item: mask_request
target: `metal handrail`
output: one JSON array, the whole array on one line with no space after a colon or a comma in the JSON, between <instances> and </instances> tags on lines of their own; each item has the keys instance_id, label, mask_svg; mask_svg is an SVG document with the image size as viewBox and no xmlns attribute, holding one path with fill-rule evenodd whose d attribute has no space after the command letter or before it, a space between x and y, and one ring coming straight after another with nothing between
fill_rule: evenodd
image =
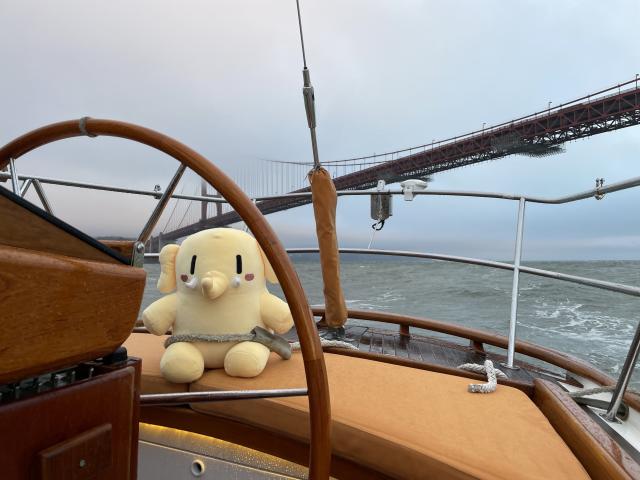
<instances>
[{"instance_id":1,"label":"metal handrail","mask_svg":"<svg viewBox=\"0 0 640 480\"><path fill-rule=\"evenodd\" d=\"M550 198L495 192L487 192L456 190L435 190L431 189L420 191L412 191L413 195L420 196L450 196L499 199L519 201L522 197L527 202L543 204L563 204L590 198L601 195L640 186L640 177L635 177L624 181L566 196ZM38 176L26 175L17 175L18 179L23 181L36 180L43 184L49 184L123 193L159 198L163 196L163 191L134 189L82 182L77 182ZM225 199L216 197L178 194L172 194L170 198L213 203L228 203ZM257 202L266 200L311 197L311 192L293 192L286 194L256 197L251 199ZM368 190L339 190L337 196L366 196L380 192ZM393 195L404 195L404 191L400 189L391 189L383 192ZM11 179L11 175L6 172L0 172L0 180Z\"/></svg>"},{"instance_id":2,"label":"metal handrail","mask_svg":"<svg viewBox=\"0 0 640 480\"><path fill-rule=\"evenodd\" d=\"M352 254L375 255L408 257L429 259L474 265L513 271L514 264L475 258L424 252L397 250L346 248L340 248L339 253L344 254ZM583 277L547 270L529 267L520 265L519 271L523 273L574 283L633 296L640 297L640 287L633 286ZM320 249L313 247L308 248L286 248L287 253L292 254L318 253ZM146 254L153 258L156 254Z\"/></svg>"},{"instance_id":3,"label":"metal handrail","mask_svg":"<svg viewBox=\"0 0 640 480\"><path fill-rule=\"evenodd\" d=\"M94 190L115 192L146 196L151 196L159 200L163 196L164 192L160 190L144 190L98 184L83 182L78 182L39 176L27 175L18 174L17 179L25 181L38 181L43 184L47 184ZM172 194L170 198L188 200L206 201L212 203L228 203L225 199L221 198L178 194ZM11 178L11 174L6 172L0 172L0 180L6 180Z\"/></svg>"},{"instance_id":4,"label":"metal handrail","mask_svg":"<svg viewBox=\"0 0 640 480\"><path fill-rule=\"evenodd\" d=\"M234 400L244 400L270 398L278 398L300 396L307 396L308 392L307 388L292 388L288 389L248 390L212 391L180 392L152 394L144 394L140 395L140 406L166 406L185 405L204 402L212 402Z\"/></svg>"}]
</instances>

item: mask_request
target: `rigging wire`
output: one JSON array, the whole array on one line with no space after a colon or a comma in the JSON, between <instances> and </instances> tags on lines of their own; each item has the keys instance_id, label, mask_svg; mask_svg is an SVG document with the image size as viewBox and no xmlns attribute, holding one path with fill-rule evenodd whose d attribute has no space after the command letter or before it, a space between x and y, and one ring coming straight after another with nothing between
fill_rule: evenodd
<instances>
[{"instance_id":1,"label":"rigging wire","mask_svg":"<svg viewBox=\"0 0 640 480\"><path fill-rule=\"evenodd\" d=\"M312 145L313 159L313 168L318 170L321 166L318 153L316 134L315 98L313 87L310 80L310 73L306 61L306 56L304 44L299 1L300 0L296 0L299 27L303 60L303 95L308 125L310 132Z\"/></svg>"},{"instance_id":2,"label":"rigging wire","mask_svg":"<svg viewBox=\"0 0 640 480\"><path fill-rule=\"evenodd\" d=\"M162 233L166 232L168 226L170 221L171 221L175 212L179 202L179 199L175 199L174 205L172 210L168 217L164 227L161 231ZM181 194L183 193L185 188L186 184L183 184L180 193Z\"/></svg>"},{"instance_id":3,"label":"rigging wire","mask_svg":"<svg viewBox=\"0 0 640 480\"><path fill-rule=\"evenodd\" d=\"M299 27L300 36L302 53L303 57L303 61L304 69L307 69L306 58L304 43L302 26L301 21L301 17L299 1L300 0L296 0L297 11Z\"/></svg>"},{"instance_id":4,"label":"rigging wire","mask_svg":"<svg viewBox=\"0 0 640 480\"><path fill-rule=\"evenodd\" d=\"M353 163L346 161L332 161L322 162L325 164L329 164L334 167L341 166L357 166L376 165L386 163L392 160L378 160L380 161L365 162ZM265 159L263 160L266 162L284 164L297 165L308 166L314 164L311 162L301 162L281 160Z\"/></svg>"},{"instance_id":5,"label":"rigging wire","mask_svg":"<svg viewBox=\"0 0 640 480\"><path fill-rule=\"evenodd\" d=\"M187 215L188 214L191 207L194 202L194 200L190 200L189 204L188 204L184 214L181 219L176 228L176 229L181 227L184 220ZM196 191L195 190L194 195L197 194L197 188Z\"/></svg>"}]
</instances>

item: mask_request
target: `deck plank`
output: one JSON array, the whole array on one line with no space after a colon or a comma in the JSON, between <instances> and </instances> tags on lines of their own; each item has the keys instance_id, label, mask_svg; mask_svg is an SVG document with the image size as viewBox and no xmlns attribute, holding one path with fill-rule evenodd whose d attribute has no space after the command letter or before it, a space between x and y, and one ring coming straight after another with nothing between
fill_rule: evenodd
<instances>
[{"instance_id":1,"label":"deck plank","mask_svg":"<svg viewBox=\"0 0 640 480\"><path fill-rule=\"evenodd\" d=\"M371 350L372 338L372 334L370 330L368 330L364 332L360 338L360 341L358 347L361 350L366 352L370 352Z\"/></svg>"},{"instance_id":2,"label":"deck plank","mask_svg":"<svg viewBox=\"0 0 640 480\"><path fill-rule=\"evenodd\" d=\"M397 357L402 358L408 358L409 354L407 348L409 342L405 337L398 335L394 335L394 344Z\"/></svg>"},{"instance_id":3,"label":"deck plank","mask_svg":"<svg viewBox=\"0 0 640 480\"><path fill-rule=\"evenodd\" d=\"M456 368L465 363L475 363L470 361L471 360L470 351L441 347L447 360L452 368Z\"/></svg>"},{"instance_id":4,"label":"deck plank","mask_svg":"<svg viewBox=\"0 0 640 480\"><path fill-rule=\"evenodd\" d=\"M373 353L377 353L381 354L383 353L382 346L382 336L383 335L378 332L374 332L372 335L372 339L371 350L369 350Z\"/></svg>"},{"instance_id":5,"label":"deck plank","mask_svg":"<svg viewBox=\"0 0 640 480\"><path fill-rule=\"evenodd\" d=\"M413 360L419 362L438 365L453 368L465 363L483 364L487 358L493 361L495 366L505 372L510 379L533 385L534 378L550 378L543 374L544 370L539 367L525 363L517 362L522 368L515 370L509 370L500 367L500 363L507 359L504 354L489 352L485 355L469 346L462 344L453 343L447 340L437 337L413 334L409 337L402 336L397 330L389 330L358 325L346 325L345 330L345 339L364 352ZM285 336L290 341L298 341L294 330Z\"/></svg>"},{"instance_id":6,"label":"deck plank","mask_svg":"<svg viewBox=\"0 0 640 480\"><path fill-rule=\"evenodd\" d=\"M407 351L408 349L409 358L412 360L420 361L421 362L423 361L422 357L421 352L415 341L409 341Z\"/></svg>"},{"instance_id":7,"label":"deck plank","mask_svg":"<svg viewBox=\"0 0 640 480\"><path fill-rule=\"evenodd\" d=\"M361 349L362 338L366 333L369 329L368 327L359 326L355 326L350 328L349 330L345 332L347 337L352 340L353 344L359 349Z\"/></svg>"},{"instance_id":8,"label":"deck plank","mask_svg":"<svg viewBox=\"0 0 640 480\"><path fill-rule=\"evenodd\" d=\"M430 363L434 363L437 365L445 365L445 362L443 362L442 349L439 345L435 345L429 342L419 342L420 348L422 351L422 357L424 361Z\"/></svg>"},{"instance_id":9,"label":"deck plank","mask_svg":"<svg viewBox=\"0 0 640 480\"><path fill-rule=\"evenodd\" d=\"M434 352L434 346L429 342L417 342L421 351L422 356L423 360L427 363L438 364L440 363L437 358Z\"/></svg>"},{"instance_id":10,"label":"deck plank","mask_svg":"<svg viewBox=\"0 0 640 480\"><path fill-rule=\"evenodd\" d=\"M456 367L462 364L468 363L475 364L483 365L486 358L478 354L474 350L469 349L464 352L459 358L460 362Z\"/></svg>"},{"instance_id":11,"label":"deck plank","mask_svg":"<svg viewBox=\"0 0 640 480\"><path fill-rule=\"evenodd\" d=\"M445 354L444 350L442 346L437 344L430 344L430 349L432 353L433 357L433 363L445 366L450 366L448 359Z\"/></svg>"},{"instance_id":12,"label":"deck plank","mask_svg":"<svg viewBox=\"0 0 640 480\"><path fill-rule=\"evenodd\" d=\"M384 355L395 356L396 354L396 349L394 339L394 335L390 334L382 334L382 352Z\"/></svg>"}]
</instances>

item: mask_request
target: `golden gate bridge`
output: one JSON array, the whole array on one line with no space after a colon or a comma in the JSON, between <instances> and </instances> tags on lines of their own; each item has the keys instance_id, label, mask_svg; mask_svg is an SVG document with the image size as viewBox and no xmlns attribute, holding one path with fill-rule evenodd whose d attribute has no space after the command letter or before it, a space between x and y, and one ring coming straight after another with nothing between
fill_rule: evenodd
<instances>
[{"instance_id":1,"label":"golden gate bridge","mask_svg":"<svg viewBox=\"0 0 640 480\"><path fill-rule=\"evenodd\" d=\"M324 162L323 166L331 172L337 190L363 190L375 187L380 179L388 184L411 178L424 178L438 172L518 154L533 156L551 155L562 151L566 142L639 124L640 120L640 92L637 75L634 79L571 101L506 122L457 136L410 148L374 155ZM251 198L255 199L257 206L265 215L310 203L310 196L286 195L310 191L305 176L314 163L271 161L265 161L258 165L245 166L229 173ZM207 185L185 185L182 192L193 196L190 200L175 199L173 207L159 235L151 240L151 248L165 241L178 239L204 229L229 225L240 221L239 217L226 203L212 203L198 199L217 196Z\"/></svg>"}]
</instances>

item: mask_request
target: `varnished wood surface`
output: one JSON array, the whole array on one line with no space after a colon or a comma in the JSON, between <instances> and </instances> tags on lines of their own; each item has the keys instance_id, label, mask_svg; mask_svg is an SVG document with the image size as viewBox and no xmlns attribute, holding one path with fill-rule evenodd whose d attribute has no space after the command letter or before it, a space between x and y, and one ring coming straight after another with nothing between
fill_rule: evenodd
<instances>
[{"instance_id":1,"label":"varnished wood surface","mask_svg":"<svg viewBox=\"0 0 640 480\"><path fill-rule=\"evenodd\" d=\"M140 406L141 384L141 376L142 364L141 360L133 357L129 357L126 362L126 366L130 367L134 369L134 389L133 396L134 400L132 412L132 425L137 426L140 420ZM131 438L130 461L130 478L135 480L137 476L138 466L139 430L137 427L132 430ZM119 370L123 366L120 364L102 365L96 367L96 374L100 374Z\"/></svg>"},{"instance_id":2,"label":"varnished wood surface","mask_svg":"<svg viewBox=\"0 0 640 480\"><path fill-rule=\"evenodd\" d=\"M485 344L506 349L508 344L508 339L504 336L456 324L426 318L422 318L385 312L361 310L349 310L349 318L367 320L422 329L446 334L474 341L478 344ZM595 369L588 363L557 351L524 341L516 341L515 352L555 365L579 375L588 377L599 383L610 384L613 380L603 373ZM320 316L323 312L323 308L313 308L314 314Z\"/></svg>"},{"instance_id":3,"label":"varnished wood surface","mask_svg":"<svg viewBox=\"0 0 640 480\"><path fill-rule=\"evenodd\" d=\"M492 360L496 368L501 368L510 380L522 382L533 385L533 379L546 375L556 375L564 377L564 372L551 372L522 361L514 362L520 368L511 370L505 368L500 365L506 362L506 356L491 352L480 353L470 345L464 345L424 335L414 334L407 338L398 332L359 326L349 327L348 338L354 338L354 343L360 351L388 356L389 355L429 364L436 364L451 368L456 368L464 363L483 364L485 360Z\"/></svg>"},{"instance_id":4,"label":"varnished wood surface","mask_svg":"<svg viewBox=\"0 0 640 480\"><path fill-rule=\"evenodd\" d=\"M7 165L10 158L17 159L29 151L49 143L68 138L90 134L96 136L106 135L128 139L151 146L173 157L202 177L221 195L240 216L254 235L274 270L290 307L293 319L300 336L301 350L304 360L306 378L309 392L311 433L310 479L328 479L331 450L330 432L331 414L329 389L320 342L306 296L295 270L282 244L258 208L234 182L218 168L197 152L169 137L147 128L119 121L95 119L84 119L85 132L81 131L79 120L59 122L32 131L15 139L0 149L0 169Z\"/></svg>"},{"instance_id":5,"label":"varnished wood surface","mask_svg":"<svg viewBox=\"0 0 640 480\"><path fill-rule=\"evenodd\" d=\"M136 320L145 284L145 270L124 265L90 261L0 245L0 303L2 311L0 335L0 384L10 382L96 358L112 352L126 340Z\"/></svg>"},{"instance_id":6,"label":"varnished wood surface","mask_svg":"<svg viewBox=\"0 0 640 480\"><path fill-rule=\"evenodd\" d=\"M548 381L537 379L535 383L535 390L534 401L583 465L591 477L595 480L627 480L640 478L640 465L625 451L593 420L588 416L586 412L558 386Z\"/></svg>"},{"instance_id":7,"label":"varnished wood surface","mask_svg":"<svg viewBox=\"0 0 640 480\"><path fill-rule=\"evenodd\" d=\"M111 468L112 454L111 448L112 444L112 423L105 423L87 431L56 444L38 453L39 480L89 480L112 472Z\"/></svg>"},{"instance_id":8,"label":"varnished wood surface","mask_svg":"<svg viewBox=\"0 0 640 480\"><path fill-rule=\"evenodd\" d=\"M21 205L17 204L5 195L0 195L0 244L22 248L63 255L89 260L120 264L118 260L52 223Z\"/></svg>"},{"instance_id":9,"label":"varnished wood surface","mask_svg":"<svg viewBox=\"0 0 640 480\"><path fill-rule=\"evenodd\" d=\"M103 375L68 386L52 390L24 400L17 401L0 406L0 478L15 480L30 480L40 477L38 453L65 442L72 441L76 437L104 424L111 424L111 456L109 465L90 478L94 480L131 479L131 459L133 434L139 426L134 421L134 386L135 376L134 367L128 366ZM73 478L71 475L53 478Z\"/></svg>"},{"instance_id":10,"label":"varnished wood surface","mask_svg":"<svg viewBox=\"0 0 640 480\"><path fill-rule=\"evenodd\" d=\"M130 262L133 254L133 250L135 242L127 240L100 240L101 243L120 254L124 258Z\"/></svg>"},{"instance_id":11,"label":"varnished wood surface","mask_svg":"<svg viewBox=\"0 0 640 480\"><path fill-rule=\"evenodd\" d=\"M517 388L531 396L533 392L533 383L535 378L560 378L569 383L576 383L573 379L565 377L562 371L551 372L523 361L517 361L518 369L511 370L503 368L500 363L506 362L506 357L496 353L481 354L471 345L467 346L428 336L412 334L409 338L401 333L358 325L346 324L345 329L346 335L344 340L357 347L357 350L329 346L325 351L332 353L363 358L365 359L460 376L480 381L486 381L486 376L459 369L460 365L467 363L483 364L486 358L492 360L495 366L503 371L509 379L499 379L499 383ZM290 341L297 341L296 331L292 330L285 337ZM320 328L320 335L326 329Z\"/></svg>"}]
</instances>

